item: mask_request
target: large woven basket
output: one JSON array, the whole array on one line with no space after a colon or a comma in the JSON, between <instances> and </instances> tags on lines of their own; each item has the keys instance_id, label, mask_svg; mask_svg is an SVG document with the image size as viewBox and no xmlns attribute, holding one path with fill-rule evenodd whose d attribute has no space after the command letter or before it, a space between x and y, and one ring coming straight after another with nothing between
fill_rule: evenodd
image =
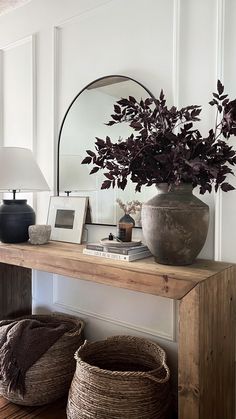
<instances>
[{"instance_id":1,"label":"large woven basket","mask_svg":"<svg viewBox=\"0 0 236 419\"><path fill-rule=\"evenodd\" d=\"M35 364L30 367L26 374L25 381L26 392L23 398L17 392L13 391L9 392L5 383L0 380L0 394L10 401L17 404L32 406L41 405L53 402L63 396L68 392L75 369L76 365L74 358L74 353L84 341L83 336L83 331L84 325L83 321L73 316L58 314L51 314L53 320L55 317L62 322L71 322L73 326L73 331L67 332L52 345L43 356L41 356ZM42 320L46 317L43 315L31 315L23 318ZM21 320L22 317L17 320Z\"/></svg>"},{"instance_id":2,"label":"large woven basket","mask_svg":"<svg viewBox=\"0 0 236 419\"><path fill-rule=\"evenodd\" d=\"M90 343L85 342L76 353L77 365L75 374L70 388L67 409L67 419L74 419L166 419L169 413L170 399L169 381L170 375L169 369L166 363L166 355L163 349L155 343L142 338L127 336L115 336L102 341Z\"/></svg>"}]
</instances>

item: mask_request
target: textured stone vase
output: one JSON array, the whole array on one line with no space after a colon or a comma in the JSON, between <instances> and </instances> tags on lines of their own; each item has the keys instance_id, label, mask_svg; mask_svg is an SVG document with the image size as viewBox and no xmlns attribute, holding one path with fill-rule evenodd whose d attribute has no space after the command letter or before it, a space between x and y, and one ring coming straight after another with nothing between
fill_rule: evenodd
<instances>
[{"instance_id":1,"label":"textured stone vase","mask_svg":"<svg viewBox=\"0 0 236 419\"><path fill-rule=\"evenodd\" d=\"M209 221L209 207L198 198L192 194L192 185L188 184L183 184L177 187L173 186L169 192L167 184L161 184L158 190L158 194L146 203L142 205L142 225L144 238L149 249L155 257L156 262L169 265L187 265L192 263L200 252L205 242L207 236Z\"/></svg>"}]
</instances>

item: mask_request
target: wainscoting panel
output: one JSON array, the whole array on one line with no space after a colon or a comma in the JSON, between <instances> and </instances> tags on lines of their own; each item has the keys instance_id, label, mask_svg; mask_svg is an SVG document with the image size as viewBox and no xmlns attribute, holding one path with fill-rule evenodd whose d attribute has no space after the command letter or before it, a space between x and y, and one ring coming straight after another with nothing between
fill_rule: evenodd
<instances>
[{"instance_id":1,"label":"wainscoting panel","mask_svg":"<svg viewBox=\"0 0 236 419\"><path fill-rule=\"evenodd\" d=\"M224 4L225 9L224 14L224 22L223 57L223 71L224 77L223 82L225 86L225 90L229 95L231 100L236 98L236 74L235 70L236 66L236 43L232 40L236 39L236 28L235 24L236 14L236 2L233 0L221 0ZM235 250L236 246L236 219L235 215L236 201L236 191L222 194L221 211L221 219L219 225L221 233L220 250L221 259L236 263L236 254ZM236 138L232 136L230 142L234 149L236 148ZM234 175L229 179L236 189L236 179Z\"/></svg>"},{"instance_id":2,"label":"wainscoting panel","mask_svg":"<svg viewBox=\"0 0 236 419\"><path fill-rule=\"evenodd\" d=\"M35 37L32 35L4 46L0 46L1 61L0 62L1 67L0 72L3 86L0 90L0 103L3 110L0 120L1 145L8 146L16 146L29 148L34 150L36 145L36 76L35 53ZM27 198L29 203L32 204L33 199L28 193L25 197L22 193L19 198ZM12 196L6 193L5 198Z\"/></svg>"},{"instance_id":3,"label":"wainscoting panel","mask_svg":"<svg viewBox=\"0 0 236 419\"><path fill-rule=\"evenodd\" d=\"M154 94L159 95L162 86L172 102L172 72L173 50L172 34L173 20L173 3L169 0L164 3L159 0L149 0L144 3L139 0L132 0L128 2L121 0L117 2L110 2L61 22L54 27L54 69L55 87L54 102L55 115L54 132L58 133L60 125L67 108L77 94L90 82L100 77L111 74L119 74L129 76L141 82L149 88L154 74L158 67L158 76L155 81ZM86 155L86 149L93 149L95 136L103 138L110 134L109 129L105 124L110 118L116 98L104 95L111 102L106 106L111 111L106 115L100 115L100 98L93 95L93 101L90 101L91 113L94 119L88 121L85 135L88 139L83 153L75 152L76 146L63 152L69 154L82 154L81 159ZM96 209L97 213L93 212L93 222L100 220L104 223L116 224L116 213L114 205L117 195L116 190L99 190L98 201ZM96 179L96 188L99 189L104 179L100 174L91 177L91 182ZM146 48L147 43L152 44L155 38L155 53L147 53ZM142 198L142 194L138 194L135 198L142 201L147 200L146 196ZM121 191L121 200L126 200L127 187L125 192ZM149 21L147 29L143 30L143 21ZM78 128L79 134L83 133L83 123ZM130 54L132 54L132 66L128 65ZM85 114L84 119L89 118L89 108ZM113 42L110 42L109 34L113 34ZM148 12L154 7L155 13L151 14ZM140 13L133 13L138 6ZM128 36L131 28L133 37ZM140 47L142 51L142 60L139 52ZM91 196L91 191L87 190L87 195ZM94 40L94 33L96 33L96 44ZM169 22L163 26L163 21ZM164 36L165 42L161 42ZM87 131L89 127L91 134ZM57 134L55 139L57 143ZM97 125L98 129L94 130Z\"/></svg>"},{"instance_id":4,"label":"wainscoting panel","mask_svg":"<svg viewBox=\"0 0 236 419\"><path fill-rule=\"evenodd\" d=\"M53 306L56 311L64 310L76 312L83 317L102 321L106 329L106 323L112 324L143 333L151 336L163 338L173 341L175 338L175 302L168 299L127 290L89 282L81 279L75 280L61 276L54 275L53 286Z\"/></svg>"},{"instance_id":5,"label":"wainscoting panel","mask_svg":"<svg viewBox=\"0 0 236 419\"><path fill-rule=\"evenodd\" d=\"M11 146L15 146L17 141L19 146L33 148L35 121L35 77L34 73L35 69L34 62L34 37L30 36L1 48L2 58L2 75L4 82L4 87L2 91L3 99L3 125L4 145Z\"/></svg>"}]
</instances>

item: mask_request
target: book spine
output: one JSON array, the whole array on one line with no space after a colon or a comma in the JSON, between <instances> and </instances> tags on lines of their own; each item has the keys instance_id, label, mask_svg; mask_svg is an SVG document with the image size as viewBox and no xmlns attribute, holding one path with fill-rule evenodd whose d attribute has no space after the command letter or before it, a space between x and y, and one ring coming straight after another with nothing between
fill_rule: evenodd
<instances>
[{"instance_id":1,"label":"book spine","mask_svg":"<svg viewBox=\"0 0 236 419\"><path fill-rule=\"evenodd\" d=\"M136 247L131 249L127 248L122 248L124 249L112 247L104 247L104 250L102 251L106 251L112 253L116 253L126 255L137 254L144 251L148 250L147 246L138 246Z\"/></svg>"},{"instance_id":2,"label":"book spine","mask_svg":"<svg viewBox=\"0 0 236 419\"><path fill-rule=\"evenodd\" d=\"M126 255L136 254L140 252L148 250L147 246L141 245L142 246L137 246L134 248L123 248L109 247L109 245L105 246L97 244L87 244L86 247L86 249L94 250L99 251L113 253L121 254Z\"/></svg>"},{"instance_id":3,"label":"book spine","mask_svg":"<svg viewBox=\"0 0 236 419\"><path fill-rule=\"evenodd\" d=\"M84 254L89 255L107 258L115 260L130 261L140 259L151 256L151 252L149 250L135 254L131 255L127 255L119 254L108 252L99 251L85 248L83 251Z\"/></svg>"},{"instance_id":4,"label":"book spine","mask_svg":"<svg viewBox=\"0 0 236 419\"><path fill-rule=\"evenodd\" d=\"M104 251L96 250L85 248L83 251L84 254L96 256L108 258L115 260L120 260L127 261L129 260L129 256L127 255L112 253Z\"/></svg>"},{"instance_id":5,"label":"book spine","mask_svg":"<svg viewBox=\"0 0 236 419\"><path fill-rule=\"evenodd\" d=\"M103 245L95 244L87 244L86 247L86 249L96 250L99 251L104 251L104 247Z\"/></svg>"},{"instance_id":6,"label":"book spine","mask_svg":"<svg viewBox=\"0 0 236 419\"><path fill-rule=\"evenodd\" d=\"M132 261L136 260L141 259L152 256L151 252L148 250L134 254L128 256L129 259L127 260Z\"/></svg>"}]
</instances>

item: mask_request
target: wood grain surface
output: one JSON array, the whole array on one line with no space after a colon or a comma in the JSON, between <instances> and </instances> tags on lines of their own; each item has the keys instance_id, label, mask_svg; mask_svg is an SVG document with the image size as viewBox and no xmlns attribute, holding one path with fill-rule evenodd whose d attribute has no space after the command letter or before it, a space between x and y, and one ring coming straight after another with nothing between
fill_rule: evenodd
<instances>
[{"instance_id":1,"label":"wood grain surface","mask_svg":"<svg viewBox=\"0 0 236 419\"><path fill-rule=\"evenodd\" d=\"M31 269L25 268L20 269L16 266L0 263L0 320L8 318L31 314L32 295L31 290Z\"/></svg>"},{"instance_id":2,"label":"wood grain surface","mask_svg":"<svg viewBox=\"0 0 236 419\"><path fill-rule=\"evenodd\" d=\"M235 419L235 324L236 292L236 271L234 266L200 283L180 302L179 318L179 419Z\"/></svg>"},{"instance_id":3,"label":"wood grain surface","mask_svg":"<svg viewBox=\"0 0 236 419\"><path fill-rule=\"evenodd\" d=\"M193 265L181 267L160 265L156 263L152 257L141 260L130 262L112 260L99 257L84 255L82 252L84 246L75 244L52 241L47 244L39 246L27 243L21 244L0 244L0 262L7 263L15 265L59 274L76 278L80 278L105 284L174 299L181 299L193 288L200 282L224 270L232 264L205 260L198 260Z\"/></svg>"},{"instance_id":4,"label":"wood grain surface","mask_svg":"<svg viewBox=\"0 0 236 419\"><path fill-rule=\"evenodd\" d=\"M31 419L35 418L40 419L66 419L66 399L60 400L52 404L38 407L30 407L22 406L11 403L2 397L0 397L0 419Z\"/></svg>"},{"instance_id":5,"label":"wood grain surface","mask_svg":"<svg viewBox=\"0 0 236 419\"><path fill-rule=\"evenodd\" d=\"M178 353L179 361L178 365L179 387L179 419L235 419L235 318L236 296L236 269L234 264L204 260L197 260L193 265L181 267L160 265L151 258L130 262L117 261L83 254L83 245L57 242L52 241L45 245L35 246L28 243L20 244L0 244L0 314L3 318L10 314L15 315L21 310L29 310L31 294L30 268L77 278L142 292L180 300L179 311L179 346ZM19 410L19 416L15 407L9 404L7 416L4 412L5 406L0 407L0 419L29 418L40 417L54 419L65 418L54 410L49 413L45 410L36 415L34 411Z\"/></svg>"}]
</instances>

